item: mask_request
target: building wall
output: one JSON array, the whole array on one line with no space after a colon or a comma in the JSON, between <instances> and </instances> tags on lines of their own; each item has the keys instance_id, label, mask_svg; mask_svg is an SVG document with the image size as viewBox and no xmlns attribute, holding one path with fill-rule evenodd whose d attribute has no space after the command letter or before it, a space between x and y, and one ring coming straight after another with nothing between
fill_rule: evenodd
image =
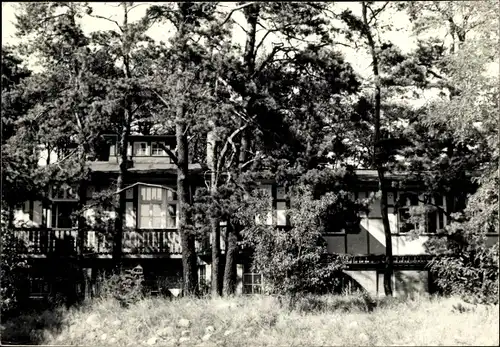
<instances>
[{"instance_id":1,"label":"building wall","mask_svg":"<svg viewBox=\"0 0 500 347\"><path fill-rule=\"evenodd\" d=\"M332 253L359 255L385 255L385 236L382 223L380 208L380 200L374 199L371 203L369 213L361 215L361 221L358 229L347 232L329 233L324 235L327 245L327 249ZM391 192L388 197L389 203L388 214L392 235L392 246L394 255L417 255L426 253L424 244L431 235L410 236L400 233L400 223L395 203L398 196L398 192ZM57 211L51 206L43 207L39 201L25 203L14 212L14 221L16 226L26 226L39 227L45 225L52 228L53 214ZM396 295L408 295L427 291L429 281L427 271L419 270L402 269L395 272L393 280ZM350 276L371 294L378 295L383 292L383 275L377 270L364 269L345 271ZM137 202L138 194L138 186L127 190L126 195L125 218L125 227L133 229L137 228L138 206ZM176 231L172 228L172 232L161 236L173 257L173 253L180 257L180 249L175 245L180 245ZM277 203L273 203L274 211L264 218L269 223L285 224L287 219L283 216L283 210L277 209ZM158 241L158 236L150 230L132 230L133 238L142 238L149 242ZM268 190L270 196L279 201L284 193L271 185L262 185L262 188ZM237 264L237 293L242 293L243 283L243 264ZM209 264L203 263L205 280L209 283L211 273ZM171 180L158 179L153 183L174 187L175 183ZM358 199L368 199L373 192L366 191L357 193ZM95 215L95 210L89 208L85 214L91 223ZM498 235L489 237L488 244L498 243ZM179 294L180 288L167 288L174 295ZM90 244L97 237L91 231L88 236ZM86 194L90 197L97 188L91 187ZM124 247L126 248L130 240L124 237ZM110 209L107 214L112 218L114 212ZM78 201L69 198L68 203ZM172 252L171 244L177 250ZM447 199L442 198L444 205ZM59 203L66 204L62 199ZM199 272L201 277L202 271L200 267ZM93 203L90 198L88 204ZM447 222L444 216L443 223ZM138 254L142 253L142 247Z\"/></svg>"},{"instance_id":2,"label":"building wall","mask_svg":"<svg viewBox=\"0 0 500 347\"><path fill-rule=\"evenodd\" d=\"M395 270L392 279L394 296L412 296L427 293L429 289L429 278L427 270ZM356 282L369 294L373 296L385 296L383 281L384 275L382 271L378 270L348 270L343 271Z\"/></svg>"},{"instance_id":3,"label":"building wall","mask_svg":"<svg viewBox=\"0 0 500 347\"><path fill-rule=\"evenodd\" d=\"M361 214L361 218L359 229L351 231L347 233L329 233L324 236L328 249L333 253L340 253L358 255L372 254L377 255L385 254L386 243L380 208L380 199L375 199L370 203L368 214ZM417 255L426 253L424 244L431 235L424 235L414 236L400 233L400 226L401 222L398 216L398 211L395 205L396 200L398 197L398 192L392 192L388 194L388 216L392 237L392 246L394 255ZM367 199L375 192L363 191L358 193L358 199ZM443 216L443 223L446 224L446 216ZM447 200L443 198L444 203ZM444 204L443 208L447 208Z\"/></svg>"}]
</instances>

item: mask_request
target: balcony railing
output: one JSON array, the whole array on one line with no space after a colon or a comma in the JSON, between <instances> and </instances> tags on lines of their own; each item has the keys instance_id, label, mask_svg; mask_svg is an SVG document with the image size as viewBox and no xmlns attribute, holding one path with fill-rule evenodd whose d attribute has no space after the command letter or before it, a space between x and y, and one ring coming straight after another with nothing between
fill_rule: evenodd
<instances>
[{"instance_id":1,"label":"balcony railing","mask_svg":"<svg viewBox=\"0 0 500 347\"><path fill-rule=\"evenodd\" d=\"M76 255L77 247L76 239L78 231L75 229L23 229L15 231L18 251L23 254L43 254ZM181 241L179 231L170 229L164 229L162 230L125 230L123 233L122 250L123 254L181 254ZM84 241L84 254L111 254L113 247L113 236L111 232L106 234L93 231L87 231ZM196 242L197 251L202 248L202 242Z\"/></svg>"},{"instance_id":2,"label":"balcony railing","mask_svg":"<svg viewBox=\"0 0 500 347\"><path fill-rule=\"evenodd\" d=\"M395 265L404 264L426 264L433 256L426 254L422 254L418 255L393 255L393 262ZM385 264L385 255L355 255L357 256L350 257L348 263L353 264Z\"/></svg>"},{"instance_id":3,"label":"balcony railing","mask_svg":"<svg viewBox=\"0 0 500 347\"><path fill-rule=\"evenodd\" d=\"M14 235L16 240L18 252L24 254L35 254L58 253L66 253L71 254L76 253L76 248L77 230L69 229L27 229L23 230L16 230Z\"/></svg>"}]
</instances>

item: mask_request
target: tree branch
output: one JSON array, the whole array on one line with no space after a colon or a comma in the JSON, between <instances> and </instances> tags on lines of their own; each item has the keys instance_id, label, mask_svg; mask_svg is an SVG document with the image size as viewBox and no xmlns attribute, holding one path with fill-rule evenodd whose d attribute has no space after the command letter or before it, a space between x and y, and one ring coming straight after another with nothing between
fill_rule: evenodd
<instances>
[{"instance_id":1,"label":"tree branch","mask_svg":"<svg viewBox=\"0 0 500 347\"><path fill-rule=\"evenodd\" d=\"M224 159L225 161L225 156L228 149L228 144L232 144L232 145L235 151L236 150L233 141L232 143L233 138L241 132L248 127L248 123L247 123L235 130L227 139L223 148L221 151L219 159L217 165L217 172L219 172L220 168L223 164Z\"/></svg>"},{"instance_id":2,"label":"tree branch","mask_svg":"<svg viewBox=\"0 0 500 347\"><path fill-rule=\"evenodd\" d=\"M253 78L264 69L266 65L270 63L276 54L277 53L281 50L282 51L286 51L283 49L280 48L282 47L274 47L270 54L268 56L262 63L260 67L253 73L252 78Z\"/></svg>"},{"instance_id":3,"label":"tree branch","mask_svg":"<svg viewBox=\"0 0 500 347\"><path fill-rule=\"evenodd\" d=\"M143 106L145 105L145 103L141 103L143 104L138 105L135 109L131 111L131 115L135 114L135 112Z\"/></svg>"},{"instance_id":4,"label":"tree branch","mask_svg":"<svg viewBox=\"0 0 500 347\"><path fill-rule=\"evenodd\" d=\"M258 154L256 157L244 163L241 168L243 169L248 165L253 162L254 162L262 157Z\"/></svg>"},{"instance_id":5,"label":"tree branch","mask_svg":"<svg viewBox=\"0 0 500 347\"><path fill-rule=\"evenodd\" d=\"M267 37L271 32L275 32L279 30L276 29L271 29L270 31L269 29L257 45L255 49L255 53L256 55L259 49L260 48Z\"/></svg>"},{"instance_id":6,"label":"tree branch","mask_svg":"<svg viewBox=\"0 0 500 347\"><path fill-rule=\"evenodd\" d=\"M151 90L159 99L166 107L170 107L170 105L159 93L152 89Z\"/></svg>"},{"instance_id":7,"label":"tree branch","mask_svg":"<svg viewBox=\"0 0 500 347\"><path fill-rule=\"evenodd\" d=\"M151 5L151 3L144 3L142 2L136 5L131 6L133 7L128 8L127 13L128 13L133 9L139 6L144 5Z\"/></svg>"},{"instance_id":8,"label":"tree branch","mask_svg":"<svg viewBox=\"0 0 500 347\"><path fill-rule=\"evenodd\" d=\"M158 141L159 146L163 149L174 163L174 164L178 166L178 159L175 154L175 153L177 150L177 148L173 151L163 143L159 142Z\"/></svg>"},{"instance_id":9,"label":"tree branch","mask_svg":"<svg viewBox=\"0 0 500 347\"><path fill-rule=\"evenodd\" d=\"M60 167L59 164L64 161L71 157L73 155L78 151L78 147L77 147L67 155L61 159L54 163L50 164L51 165L56 165ZM47 154L50 156L50 153Z\"/></svg>"},{"instance_id":10,"label":"tree branch","mask_svg":"<svg viewBox=\"0 0 500 347\"><path fill-rule=\"evenodd\" d=\"M427 202L424 200L417 197L417 201L433 207L434 207L440 211L448 218L452 218L450 213L444 209L444 207L434 204L436 203ZM405 205L406 206L398 206L401 207L410 207ZM427 216L427 213L426 214Z\"/></svg>"},{"instance_id":11,"label":"tree branch","mask_svg":"<svg viewBox=\"0 0 500 347\"><path fill-rule=\"evenodd\" d=\"M221 26L227 23L231 17L234 12L240 10L249 6L253 5L256 2L249 2L245 4L243 4L232 9L231 10L222 23L220 24Z\"/></svg>"},{"instance_id":12,"label":"tree branch","mask_svg":"<svg viewBox=\"0 0 500 347\"><path fill-rule=\"evenodd\" d=\"M371 24L372 20L376 20L377 15L385 9L389 3L390 2L386 2L381 8L375 11L369 6L366 6L370 11L372 14L372 16L368 22L368 24Z\"/></svg>"},{"instance_id":13,"label":"tree branch","mask_svg":"<svg viewBox=\"0 0 500 347\"><path fill-rule=\"evenodd\" d=\"M118 22L109 18L102 16L93 14L89 14L89 16L96 18L103 19L113 23L116 24L122 33L124 32L123 29Z\"/></svg>"},{"instance_id":14,"label":"tree branch","mask_svg":"<svg viewBox=\"0 0 500 347\"><path fill-rule=\"evenodd\" d=\"M248 35L248 30L243 27L243 26L236 22L233 22L238 26Z\"/></svg>"}]
</instances>

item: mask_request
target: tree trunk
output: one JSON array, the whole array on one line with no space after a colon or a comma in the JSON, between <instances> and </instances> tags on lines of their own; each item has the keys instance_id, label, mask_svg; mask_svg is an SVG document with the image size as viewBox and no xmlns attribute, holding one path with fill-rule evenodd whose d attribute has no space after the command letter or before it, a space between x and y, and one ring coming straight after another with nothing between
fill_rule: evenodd
<instances>
[{"instance_id":1,"label":"tree trunk","mask_svg":"<svg viewBox=\"0 0 500 347\"><path fill-rule=\"evenodd\" d=\"M380 123L381 101L381 94L379 70L379 63L374 40L372 36L370 27L367 18L367 4L362 1L362 6L364 30L369 46L372 60L372 70L374 75L375 83L374 137L373 146L373 164L377 170L379 182L379 189L381 192L381 198L380 205L386 245L386 249L384 279L384 290L386 296L393 296L392 285L393 264L392 243L392 237L388 218L387 201L387 193L385 184L384 167L381 156L380 139L381 141Z\"/></svg>"},{"instance_id":2,"label":"tree trunk","mask_svg":"<svg viewBox=\"0 0 500 347\"><path fill-rule=\"evenodd\" d=\"M239 230L242 226L235 222L233 227L228 223L226 231L227 232L226 253L226 258L223 282L223 287L224 295L227 296L234 294L236 278L236 258L238 254L238 238ZM241 166L246 162L248 148L250 143L249 138L250 132L246 128L242 135L240 143L239 161L239 175L243 174L244 168Z\"/></svg>"},{"instance_id":3,"label":"tree trunk","mask_svg":"<svg viewBox=\"0 0 500 347\"><path fill-rule=\"evenodd\" d=\"M114 205L115 218L114 221L113 255L113 262L116 273L121 273L122 267L122 250L123 228L123 223L125 208L125 197L126 193L123 189L125 186L125 181L128 170L127 163L128 160L127 155L128 141L129 129L127 125L124 125L120 136L119 146L116 147L119 149L119 155L118 159L119 163L119 172L116 184L116 191Z\"/></svg>"},{"instance_id":4,"label":"tree trunk","mask_svg":"<svg viewBox=\"0 0 500 347\"><path fill-rule=\"evenodd\" d=\"M183 123L184 113L184 108L181 104L177 110L176 137L178 154L177 177L178 213L179 217L178 228L180 234L182 251L183 275L183 283L184 295L189 296L197 294L197 259L195 247L195 237L189 227L192 225L191 220L191 213L190 209L191 203L189 179L188 145L187 132L187 126Z\"/></svg>"},{"instance_id":5,"label":"tree trunk","mask_svg":"<svg viewBox=\"0 0 500 347\"><path fill-rule=\"evenodd\" d=\"M220 259L221 255L220 242L220 220L213 216L210 218L211 236L212 241L211 246L212 259L211 274L211 293L213 297L220 296L222 293L220 285L221 281L220 270ZM217 166L216 149L216 141L214 132L210 131L207 135L207 162L208 166L211 171L210 182L210 195L214 198L217 192L218 186L216 175Z\"/></svg>"},{"instance_id":6,"label":"tree trunk","mask_svg":"<svg viewBox=\"0 0 500 347\"><path fill-rule=\"evenodd\" d=\"M387 192L386 188L383 184L384 180L385 181L383 168L377 168L379 179L379 189L381 192L381 198L380 205L385 238L386 247L384 277L384 289L385 295L389 296L393 296L392 282L393 270L394 266L393 261L392 238L391 234L389 221L388 217L387 196Z\"/></svg>"},{"instance_id":7,"label":"tree trunk","mask_svg":"<svg viewBox=\"0 0 500 347\"><path fill-rule=\"evenodd\" d=\"M117 147L119 151L118 161L119 165L119 173L116 184L115 207L114 237L113 242L113 260L116 273L121 273L122 267L122 251L123 229L125 209L125 203L126 193L123 189L125 186L126 177L128 172L128 158L127 154L128 148L128 140L132 118L131 103L131 97L128 95L126 99L122 128L120 132L119 143ZM125 47L129 44L128 28L128 11L129 3L121 3L124 13L124 19L122 24L124 37L122 43L124 64L123 71L127 78L131 78L129 54L129 48Z\"/></svg>"},{"instance_id":8,"label":"tree trunk","mask_svg":"<svg viewBox=\"0 0 500 347\"><path fill-rule=\"evenodd\" d=\"M220 270L221 263L220 259L221 257L220 242L220 233L219 220L213 217L210 222L211 222L211 227L212 241L211 250L212 254L211 275L211 292L212 296L216 297L221 295L222 293L220 285L221 281Z\"/></svg>"},{"instance_id":9,"label":"tree trunk","mask_svg":"<svg viewBox=\"0 0 500 347\"><path fill-rule=\"evenodd\" d=\"M247 29L247 38L245 47L244 58L246 73L247 84L251 82L255 69L255 51L257 24L260 10L260 4L254 4L244 8L244 13L248 24ZM234 294L236 278L236 259L238 252L237 243L240 226L236 224L231 228L228 223L227 233L228 233L226 248L226 261L224 274L223 287L224 295L229 295ZM247 161L247 154L250 147L251 133L248 128L244 130L241 138L239 152L239 176L244 172L243 164ZM251 106L250 102L247 106L247 114L251 117ZM242 122L240 126L244 124Z\"/></svg>"},{"instance_id":10,"label":"tree trunk","mask_svg":"<svg viewBox=\"0 0 500 347\"><path fill-rule=\"evenodd\" d=\"M224 296L230 296L235 293L236 285L236 257L238 249L237 248L237 235L230 223L228 223L227 228L226 256L226 260L224 274L224 282L223 284Z\"/></svg>"},{"instance_id":11,"label":"tree trunk","mask_svg":"<svg viewBox=\"0 0 500 347\"><path fill-rule=\"evenodd\" d=\"M86 287L86 282L85 280L86 276L84 264L84 256L85 238L87 230L87 225L85 217L83 213L86 203L86 196L88 183L86 177L83 177L80 183L79 188L79 200L78 209L79 213L78 218L77 248L77 261L79 268L80 276L79 276L81 288L80 297L81 302L85 299ZM83 170L85 170L85 154L84 152L82 162L83 166Z\"/></svg>"}]
</instances>

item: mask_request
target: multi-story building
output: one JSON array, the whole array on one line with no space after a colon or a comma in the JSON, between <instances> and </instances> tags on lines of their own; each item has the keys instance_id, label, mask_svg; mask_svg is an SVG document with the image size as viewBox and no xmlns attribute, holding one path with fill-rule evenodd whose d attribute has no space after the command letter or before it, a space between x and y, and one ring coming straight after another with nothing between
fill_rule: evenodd
<instances>
[{"instance_id":1,"label":"multi-story building","mask_svg":"<svg viewBox=\"0 0 500 347\"><path fill-rule=\"evenodd\" d=\"M177 224L176 167L158 143L162 142L168 146L175 147L175 138L170 136L131 136L128 154L130 159L125 202L125 221L122 244L123 262L125 267L142 266L146 280L154 291L167 291L176 296L180 291L182 284L181 246ZM77 260L77 238L78 230L71 215L77 207L80 198L75 187L64 185L59 187L51 187L49 202L29 201L15 211L13 221L16 233L23 246L20 251L31 263L31 282L29 290L32 296L43 296L67 286L78 260L86 270L89 295L95 288L99 275L112 269L112 232L104 233L90 230L85 232L82 259ZM391 188L388 194L388 212L391 231L395 270L392 283L396 294L432 291L432 279L426 266L429 258L423 243L429 238L436 237L435 231L447 224L446 211L450 210L451 196L426 197L421 194L417 181L400 190ZM337 230L333 227L323 236L331 253L353 255L345 273L349 281L375 295L383 294L383 273L385 249L385 239L379 201L375 199L370 207L369 213L362 215L359 228L354 231ZM118 175L119 169L115 143L111 141L96 161L89 162L92 173L85 200L89 207L86 213L87 218L92 219L96 211L91 208L93 194L109 187ZM269 181L261 183L261 187L269 192L273 199L273 210L266 223L274 223L279 227L285 227L288 222L285 214L288 204L284 188ZM260 291L263 279L260 274L252 273L246 258L241 258L237 267L237 293L254 293ZM407 222L409 207L426 203L441 207L426 215L425 232L415 236L409 232L417 226ZM369 170L358 170L357 175L358 185L353 193L356 198L365 198L379 189L376 172ZM200 281L210 281L210 246L201 241L196 244L197 249ZM199 164L190 164L190 170L197 179L192 189L204 185L203 170ZM402 178L397 175L388 175L388 183ZM489 235L490 244L498 241L498 235ZM221 240L222 252L224 257L224 240ZM114 215L109 205L109 218ZM57 280L64 278L65 284Z\"/></svg>"}]
</instances>

